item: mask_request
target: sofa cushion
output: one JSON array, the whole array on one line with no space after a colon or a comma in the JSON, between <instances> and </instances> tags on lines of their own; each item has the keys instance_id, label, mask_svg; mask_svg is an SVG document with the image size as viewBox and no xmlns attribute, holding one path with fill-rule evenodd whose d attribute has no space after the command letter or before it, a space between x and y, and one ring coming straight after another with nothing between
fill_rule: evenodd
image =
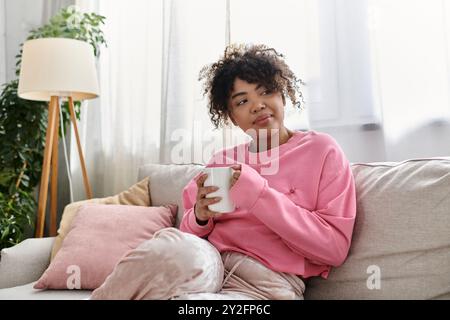
<instances>
[{"instance_id":1,"label":"sofa cushion","mask_svg":"<svg viewBox=\"0 0 450 320\"><path fill-rule=\"evenodd\" d=\"M139 168L139 179L143 179L144 177L148 177L151 201L153 205L158 206L168 203L178 204L178 209L176 223L176 227L179 227L184 211L182 199L182 192L184 188L190 180L204 168L204 165L194 164L169 164L165 165L161 164L148 164Z\"/></svg>"},{"instance_id":2,"label":"sofa cushion","mask_svg":"<svg viewBox=\"0 0 450 320\"><path fill-rule=\"evenodd\" d=\"M80 289L94 289L100 286L113 270L115 265L126 252L135 248L144 241L152 238L153 234L159 230L165 228L172 227L175 221L176 205L169 205L165 207L152 207L116 205L86 204L81 207L72 222L68 233L64 240L61 248L50 265L35 285L35 289L70 289L75 288Z\"/></svg>"},{"instance_id":3,"label":"sofa cushion","mask_svg":"<svg viewBox=\"0 0 450 320\"><path fill-rule=\"evenodd\" d=\"M351 164L355 179L357 195L357 215L351 248L347 259L341 267L332 269L328 279L313 278L308 281L305 298L310 299L450 299L450 157L440 159L416 159L395 163Z\"/></svg>"},{"instance_id":4,"label":"sofa cushion","mask_svg":"<svg viewBox=\"0 0 450 320\"><path fill-rule=\"evenodd\" d=\"M58 231L58 234L55 239L52 250L51 259L52 261L60 248L65 237L70 227L72 221L81 206L88 203L109 204L124 205L147 206L151 206L150 195L148 187L148 178L144 178L126 190L116 195L103 198L97 198L81 201L71 203L65 207Z\"/></svg>"}]
</instances>

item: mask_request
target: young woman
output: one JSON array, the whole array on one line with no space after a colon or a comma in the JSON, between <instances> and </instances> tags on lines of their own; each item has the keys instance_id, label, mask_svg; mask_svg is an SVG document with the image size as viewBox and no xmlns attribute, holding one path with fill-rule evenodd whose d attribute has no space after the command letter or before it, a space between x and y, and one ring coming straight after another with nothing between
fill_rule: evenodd
<instances>
[{"instance_id":1,"label":"young woman","mask_svg":"<svg viewBox=\"0 0 450 320\"><path fill-rule=\"evenodd\" d=\"M333 138L325 133L293 131L284 126L284 108L288 97L296 107L300 106L302 96L297 84L299 81L277 51L264 45L233 45L228 47L220 60L204 68L201 73L209 103L210 118L216 127L229 121L253 137L251 142L215 154L207 167L230 165L234 171L229 195L237 207L233 213L220 214L209 210L209 205L219 202L221 198L208 198L208 194L217 190L213 187L204 187L206 174L197 175L184 189L183 196L185 211L180 230L207 239L221 254L227 276L223 284L222 292L238 292L253 298L281 299L302 299L305 290L304 279L314 276L327 277L331 267L341 265L346 258L350 246L356 211L355 185L350 166L342 150ZM293 294L278 295L277 290L265 289L260 277L248 270L258 268L266 278L272 279ZM277 170L263 170L273 166Z\"/></svg>"},{"instance_id":2,"label":"young woman","mask_svg":"<svg viewBox=\"0 0 450 320\"><path fill-rule=\"evenodd\" d=\"M301 96L295 76L276 51L263 45L248 46L229 46L220 60L204 69L201 75L205 82L205 92L209 98L209 110L212 122L217 126L229 120L254 138L251 142L219 152L213 156L207 167L230 165L234 171L229 192L236 208L232 213L220 214L209 210L208 206L221 200L207 197L215 188L203 186L206 176L201 174L193 178L183 190L184 215L179 230L175 228L161 229L150 239L131 251L121 260L102 286L93 292L91 299L303 299L305 288L304 280L313 276L327 277L331 267L341 265L346 258L350 246L356 211L355 186L350 166L341 149L333 138L325 133L292 131L284 126L284 110L287 97L298 107Z\"/></svg>"}]
</instances>

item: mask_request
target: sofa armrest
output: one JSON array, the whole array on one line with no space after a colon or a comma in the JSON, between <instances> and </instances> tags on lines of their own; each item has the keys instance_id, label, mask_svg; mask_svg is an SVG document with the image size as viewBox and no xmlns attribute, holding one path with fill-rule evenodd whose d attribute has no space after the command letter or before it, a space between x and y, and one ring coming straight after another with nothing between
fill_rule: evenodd
<instances>
[{"instance_id":1,"label":"sofa armrest","mask_svg":"<svg viewBox=\"0 0 450 320\"><path fill-rule=\"evenodd\" d=\"M0 288L7 288L26 284L38 280L49 265L51 252L55 237L49 237L45 238L29 238L12 247L1 250L0 259Z\"/></svg>"}]
</instances>

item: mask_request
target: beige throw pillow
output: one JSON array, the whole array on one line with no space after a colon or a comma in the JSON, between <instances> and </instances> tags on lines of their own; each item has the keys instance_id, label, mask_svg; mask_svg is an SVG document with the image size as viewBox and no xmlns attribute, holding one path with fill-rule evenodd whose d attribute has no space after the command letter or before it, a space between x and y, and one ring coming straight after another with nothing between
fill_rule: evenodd
<instances>
[{"instance_id":1,"label":"beige throw pillow","mask_svg":"<svg viewBox=\"0 0 450 320\"><path fill-rule=\"evenodd\" d=\"M152 206L151 202L148 176L125 191L113 196L102 198L97 198L81 201L71 203L65 207L58 231L58 234L55 239L52 250L51 259L52 261L61 247L63 241L69 230L72 221L81 205L89 203L121 205Z\"/></svg>"}]
</instances>

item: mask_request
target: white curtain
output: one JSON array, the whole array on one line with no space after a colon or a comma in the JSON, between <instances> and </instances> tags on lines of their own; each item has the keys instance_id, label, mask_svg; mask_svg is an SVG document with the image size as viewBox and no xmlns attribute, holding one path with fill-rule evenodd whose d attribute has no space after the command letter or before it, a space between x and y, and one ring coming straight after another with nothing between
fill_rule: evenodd
<instances>
[{"instance_id":1,"label":"white curtain","mask_svg":"<svg viewBox=\"0 0 450 320\"><path fill-rule=\"evenodd\" d=\"M162 22L162 1L134 1L131 6L129 2L117 1L77 1L77 5L84 11L96 12L107 17L106 25L102 26L108 47L102 47L98 65L98 74L100 86L100 98L83 103L80 124L80 134L88 173L94 197L100 197L116 194L136 182L138 165L149 162L159 162L159 152L161 101ZM74 185L74 201L84 199L85 195L74 135L72 135L71 152L71 169Z\"/></svg>"},{"instance_id":2,"label":"white curtain","mask_svg":"<svg viewBox=\"0 0 450 320\"><path fill-rule=\"evenodd\" d=\"M164 6L163 69L162 76L163 80L162 91L161 144L160 163L203 163L208 161L211 149L222 143L222 134L220 130L214 130L209 120L205 100L202 95L202 89L198 79L199 72L204 65L212 62L222 54L226 43L226 1L190 0L173 0L164 2Z\"/></svg>"},{"instance_id":3,"label":"white curtain","mask_svg":"<svg viewBox=\"0 0 450 320\"><path fill-rule=\"evenodd\" d=\"M101 95L99 99L86 102L82 109L82 118L80 122L80 133L88 172L95 198L118 193L136 182L139 166L148 163L167 163L206 162L212 150L211 146L222 143L222 132L212 130L198 79L198 73L203 65L214 61L223 51L225 44L225 1L196 0L192 1L174 0L135 0L131 2L94 1L77 1L77 5L84 11L95 11L107 17L104 29L108 48L103 48L98 66ZM75 200L85 199L81 172L75 142L71 142L71 170L73 175Z\"/></svg>"},{"instance_id":4,"label":"white curtain","mask_svg":"<svg viewBox=\"0 0 450 320\"><path fill-rule=\"evenodd\" d=\"M70 6L75 4L75 0L45 0L43 1L42 22L42 26L50 21L48 20L63 8L66 8Z\"/></svg>"},{"instance_id":5,"label":"white curtain","mask_svg":"<svg viewBox=\"0 0 450 320\"><path fill-rule=\"evenodd\" d=\"M230 10L231 42L246 43L263 43L274 48L285 56L287 63L298 77L309 84L302 90L308 105L304 112L295 111L288 98L285 116L286 126L292 129L308 129L310 125L308 114L312 108L309 104L313 86L314 76L319 67L317 41L315 36L318 32L317 17L317 6L316 1L309 1L283 0L279 1L267 0L250 0L242 1L230 0Z\"/></svg>"},{"instance_id":6,"label":"white curtain","mask_svg":"<svg viewBox=\"0 0 450 320\"><path fill-rule=\"evenodd\" d=\"M312 127L325 130L337 137L352 161L400 161L410 158L444 156L450 155L450 131L449 120L450 112L449 95L449 30L449 5L447 0L338 0L332 1L322 0L321 6L327 6L335 20L322 18L325 30L334 30L325 43L336 43L336 49L325 50L336 71L329 81L324 74L320 82L324 84L330 81L336 83L336 117L330 121L322 121L322 116L334 105L330 103L318 110L317 116L312 123ZM319 9L323 14L327 10Z\"/></svg>"},{"instance_id":7,"label":"white curtain","mask_svg":"<svg viewBox=\"0 0 450 320\"><path fill-rule=\"evenodd\" d=\"M247 0L231 2L231 41L268 43L286 54L288 62L307 85L303 89L306 99L306 109L309 121L309 128L329 133L337 139L352 162L387 161L397 161L417 157L448 156L450 152L450 125L449 85L450 5L447 0L280 0ZM295 122L288 116L288 123L300 128L301 115Z\"/></svg>"},{"instance_id":8,"label":"white curtain","mask_svg":"<svg viewBox=\"0 0 450 320\"><path fill-rule=\"evenodd\" d=\"M450 63L449 49L450 43L450 5L447 0L398 0L394 1L378 0L370 0L369 10L373 64L376 76L376 92L377 102L382 112L387 159L398 160L407 157L442 156L450 155L450 99L449 95Z\"/></svg>"},{"instance_id":9,"label":"white curtain","mask_svg":"<svg viewBox=\"0 0 450 320\"><path fill-rule=\"evenodd\" d=\"M99 62L101 97L83 108L81 126L85 156L95 196L104 196L119 192L135 182L139 165L151 162L168 163L205 162L214 148L235 144L247 138L235 130L230 134L212 130L197 75L202 66L217 60L228 42L266 43L285 54L287 62L306 85L303 89L307 110L299 112L288 106L286 110L286 125L293 130L311 129L330 133L336 138L352 162L395 161L413 157L450 155L450 132L448 122L450 111L448 92L449 81L450 5L444 0L191 0L86 1L76 1L82 8L94 10L107 17L105 31L109 48L104 50ZM71 161L76 185L76 198L85 198L73 142Z\"/></svg>"},{"instance_id":10,"label":"white curtain","mask_svg":"<svg viewBox=\"0 0 450 320\"><path fill-rule=\"evenodd\" d=\"M0 86L4 84L6 81L6 27L6 18L5 14L6 6L5 0L0 0Z\"/></svg>"}]
</instances>

